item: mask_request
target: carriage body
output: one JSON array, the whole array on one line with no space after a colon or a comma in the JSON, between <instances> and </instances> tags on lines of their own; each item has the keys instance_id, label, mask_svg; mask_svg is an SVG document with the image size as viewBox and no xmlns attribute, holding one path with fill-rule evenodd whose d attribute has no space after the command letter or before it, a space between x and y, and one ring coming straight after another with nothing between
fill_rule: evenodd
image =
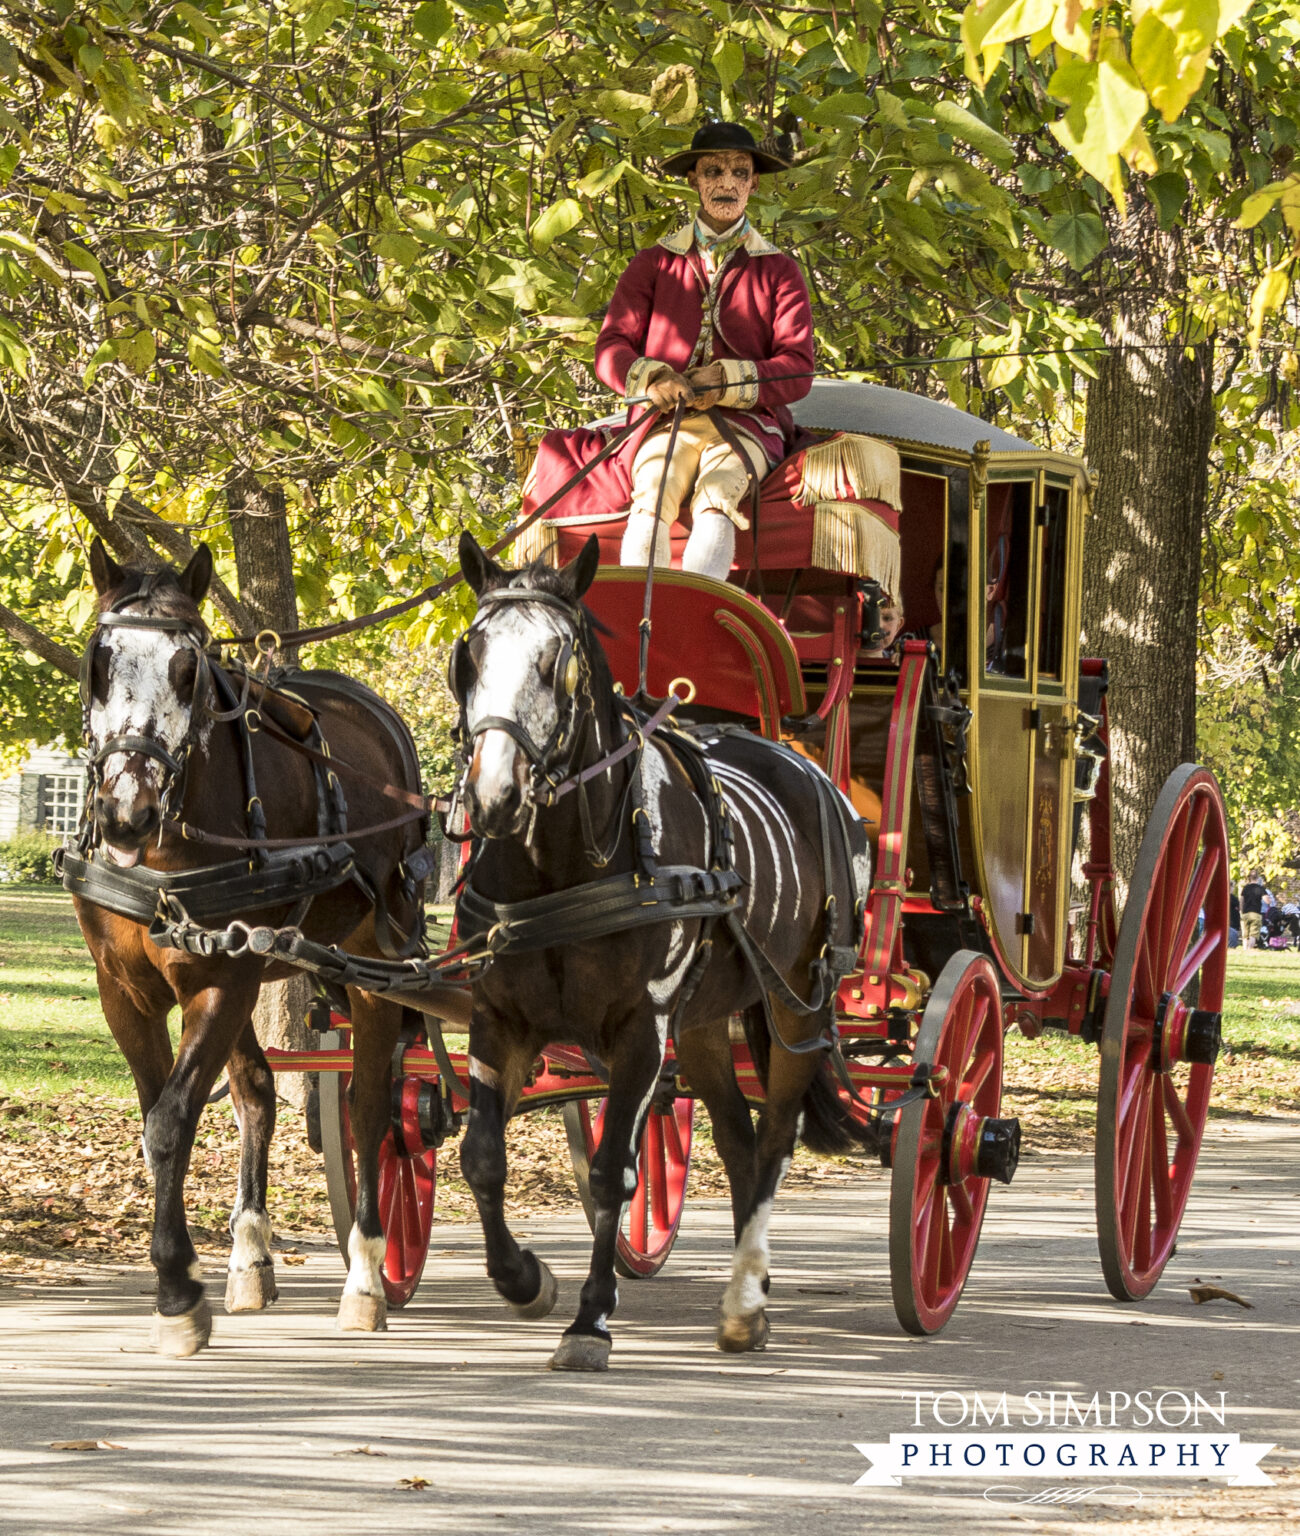
<instances>
[{"instance_id":1,"label":"carriage body","mask_svg":"<svg viewBox=\"0 0 1300 1536\"><path fill-rule=\"evenodd\" d=\"M800 506L797 469L779 465L754 535L742 534L729 584L669 569L655 573L647 693L684 696L683 717L738 719L818 760L866 821L876 852L859 967L841 982L836 1008L848 1100L886 1113L890 1138L890 1282L899 1319L911 1333L936 1332L952 1315L972 1262L992 1178L1010 1179L1018 1153L1018 1123L1000 1119L1003 1032L1061 1030L1101 1048L1096 1172L1099 1245L1108 1288L1122 1300L1146 1295L1172 1252L1200 1146L1218 1042L1227 928L1227 846L1222 801L1211 774L1187 764L1172 777L1151 818L1120 926L1111 866L1105 663L1080 657L1080 587L1090 479L1080 459L1041 449L947 405L869 384L818 382L794 413L808 433L860 433L897 460L892 488L876 454L874 494ZM437 1028L407 1051L393 1088L391 1300L405 1299L418 1279L431 1218L431 1167L420 1164L465 1106L464 1059L441 1048ZM686 1196L693 1100L670 1054L642 1141L640 1181L619 1233L619 1268L629 1276L655 1274L670 1252ZM591 506L551 524L524 554L567 561L596 533L604 563L585 600L602 624L610 669L627 694L636 691L645 570L617 566L625 511ZM600 1133L602 1079L582 1053L557 1045L538 1062L521 1106L564 1103L574 1170L590 1216L586 1170ZM862 638L873 578L904 603L907 636L895 654L870 656ZM344 1239L350 1214L345 1098L335 1089L331 1189ZM1071 869L1087 820L1086 907L1072 926ZM742 1035L732 1033L738 1083L754 1103L763 1091ZM448 1112L422 1129L418 1083L440 1088ZM326 1052L341 1071L347 1051Z\"/></svg>"}]
</instances>

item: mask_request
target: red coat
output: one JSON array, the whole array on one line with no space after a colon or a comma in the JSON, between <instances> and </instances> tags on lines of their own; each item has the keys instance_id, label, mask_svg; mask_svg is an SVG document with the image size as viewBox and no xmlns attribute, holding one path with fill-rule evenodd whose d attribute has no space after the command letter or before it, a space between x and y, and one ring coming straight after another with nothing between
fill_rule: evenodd
<instances>
[{"instance_id":1,"label":"red coat","mask_svg":"<svg viewBox=\"0 0 1300 1536\"><path fill-rule=\"evenodd\" d=\"M813 363L813 328L807 290L798 264L752 231L725 267L716 309L713 360L742 359L755 364L757 397L739 417L776 460L789 449L795 430L787 405L809 393ZM635 255L617 285L596 344L595 369L601 380L620 393L640 394L654 363L666 363L679 372L687 369L700 333L707 280L694 247L693 224ZM604 435L584 429L574 432L549 432L544 436L524 496L523 513L541 504L604 445ZM556 516L626 509L630 498L632 463L645 433L638 431L618 453L600 465L553 510ZM628 421L644 416L646 432L660 417L651 407L630 407Z\"/></svg>"}]
</instances>

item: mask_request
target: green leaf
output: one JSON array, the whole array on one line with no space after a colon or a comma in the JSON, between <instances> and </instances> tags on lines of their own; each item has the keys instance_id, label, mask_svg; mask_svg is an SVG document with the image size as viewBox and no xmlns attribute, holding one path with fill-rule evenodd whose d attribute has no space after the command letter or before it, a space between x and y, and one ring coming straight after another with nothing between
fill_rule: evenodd
<instances>
[{"instance_id":1,"label":"green leaf","mask_svg":"<svg viewBox=\"0 0 1300 1536\"><path fill-rule=\"evenodd\" d=\"M137 376L145 376L156 358L156 340L151 330L142 330L129 337L119 339L116 345L117 357Z\"/></svg>"},{"instance_id":2,"label":"green leaf","mask_svg":"<svg viewBox=\"0 0 1300 1536\"><path fill-rule=\"evenodd\" d=\"M545 254L556 240L581 223L583 219L583 208L574 198L564 198L549 206L534 221L529 233L539 254Z\"/></svg>"},{"instance_id":3,"label":"green leaf","mask_svg":"<svg viewBox=\"0 0 1300 1536\"><path fill-rule=\"evenodd\" d=\"M208 17L194 5L183 0L174 7L174 14L188 26L190 30L210 41L217 42L221 41L221 33Z\"/></svg>"},{"instance_id":4,"label":"green leaf","mask_svg":"<svg viewBox=\"0 0 1300 1536\"><path fill-rule=\"evenodd\" d=\"M498 73L515 74L541 74L547 67L546 60L526 50L513 47L495 47L482 51L477 62L484 68Z\"/></svg>"},{"instance_id":5,"label":"green leaf","mask_svg":"<svg viewBox=\"0 0 1300 1536\"><path fill-rule=\"evenodd\" d=\"M934 104L933 111L934 119L942 130L975 149L1001 168L1010 168L1014 153L1013 145L1005 136L984 122L974 114L951 100L943 99Z\"/></svg>"},{"instance_id":6,"label":"green leaf","mask_svg":"<svg viewBox=\"0 0 1300 1536\"><path fill-rule=\"evenodd\" d=\"M598 112L607 116L639 116L651 111L652 106L651 99L648 95L617 89L602 90L596 95L593 105Z\"/></svg>"},{"instance_id":7,"label":"green leaf","mask_svg":"<svg viewBox=\"0 0 1300 1536\"><path fill-rule=\"evenodd\" d=\"M412 16L412 23L416 32L428 45L433 46L451 29L453 22L451 9L445 0L428 0L416 8Z\"/></svg>"},{"instance_id":8,"label":"green leaf","mask_svg":"<svg viewBox=\"0 0 1300 1536\"><path fill-rule=\"evenodd\" d=\"M1261 341L1263 328L1269 314L1283 307L1290 287L1290 281L1287 268L1283 266L1270 269L1258 282L1251 297L1248 339L1250 347L1257 349Z\"/></svg>"},{"instance_id":9,"label":"green leaf","mask_svg":"<svg viewBox=\"0 0 1300 1536\"><path fill-rule=\"evenodd\" d=\"M872 120L876 115L877 108L872 98L863 93L835 92L820 102L808 114L808 120L818 125L836 127L850 123L864 123Z\"/></svg>"},{"instance_id":10,"label":"green leaf","mask_svg":"<svg viewBox=\"0 0 1300 1536\"><path fill-rule=\"evenodd\" d=\"M1095 62L1072 58L1054 72L1048 87L1052 95L1069 104L1065 115L1048 129L1084 169L1121 201L1124 195L1118 157L1139 125L1147 105L1146 93L1120 47L1107 49Z\"/></svg>"},{"instance_id":11,"label":"green leaf","mask_svg":"<svg viewBox=\"0 0 1300 1536\"><path fill-rule=\"evenodd\" d=\"M313 46L321 40L333 24L344 12L346 8L345 0L317 0L302 20L303 37L309 46Z\"/></svg>"},{"instance_id":12,"label":"green leaf","mask_svg":"<svg viewBox=\"0 0 1300 1536\"><path fill-rule=\"evenodd\" d=\"M1273 183L1249 195L1243 202L1240 213L1233 226L1238 229L1249 229L1256 226L1289 188L1300 187L1300 178L1294 177Z\"/></svg>"},{"instance_id":13,"label":"green leaf","mask_svg":"<svg viewBox=\"0 0 1300 1536\"><path fill-rule=\"evenodd\" d=\"M1056 172L1048 166L1026 162L1017 167L1017 176L1025 193L1032 197L1041 197L1055 184Z\"/></svg>"},{"instance_id":14,"label":"green leaf","mask_svg":"<svg viewBox=\"0 0 1300 1536\"><path fill-rule=\"evenodd\" d=\"M105 274L99 261L87 250L73 242L69 241L61 245L61 251L65 259L72 267L89 273L94 277L105 297L110 297L110 288Z\"/></svg>"},{"instance_id":15,"label":"green leaf","mask_svg":"<svg viewBox=\"0 0 1300 1536\"><path fill-rule=\"evenodd\" d=\"M1189 189L1187 180L1181 172L1168 171L1149 178L1147 185L1148 193L1156 205L1159 224L1162 230L1168 231L1173 229L1187 200Z\"/></svg>"},{"instance_id":16,"label":"green leaf","mask_svg":"<svg viewBox=\"0 0 1300 1536\"><path fill-rule=\"evenodd\" d=\"M577 189L586 196L595 198L608 191L621 180L629 168L627 160L619 160L612 165L603 167L593 171L581 179L577 185Z\"/></svg>"},{"instance_id":17,"label":"green leaf","mask_svg":"<svg viewBox=\"0 0 1300 1536\"><path fill-rule=\"evenodd\" d=\"M115 340L111 339L100 344L83 373L83 382L86 389L92 388L100 368L107 362L113 359L116 355L117 344Z\"/></svg>"},{"instance_id":18,"label":"green leaf","mask_svg":"<svg viewBox=\"0 0 1300 1536\"><path fill-rule=\"evenodd\" d=\"M724 39L713 51L711 59L723 89L729 93L744 71L745 57L743 46L733 39Z\"/></svg>"},{"instance_id":19,"label":"green leaf","mask_svg":"<svg viewBox=\"0 0 1300 1536\"><path fill-rule=\"evenodd\" d=\"M1104 224L1097 214L1086 211L1058 213L1047 221L1048 239L1052 246L1064 254L1074 270L1082 270L1105 248L1108 242Z\"/></svg>"}]
</instances>

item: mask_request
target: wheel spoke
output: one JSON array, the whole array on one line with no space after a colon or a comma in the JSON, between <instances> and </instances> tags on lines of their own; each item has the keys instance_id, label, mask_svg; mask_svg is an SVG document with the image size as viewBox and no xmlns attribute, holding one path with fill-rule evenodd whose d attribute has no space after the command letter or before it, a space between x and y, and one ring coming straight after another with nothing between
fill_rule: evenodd
<instances>
[{"instance_id":1,"label":"wheel spoke","mask_svg":"<svg viewBox=\"0 0 1300 1536\"><path fill-rule=\"evenodd\" d=\"M1187 1111L1178 1093L1177 1087L1170 1074L1162 1074L1162 1082L1164 1106L1175 1129L1179 1149L1195 1143L1196 1133Z\"/></svg>"},{"instance_id":2,"label":"wheel spoke","mask_svg":"<svg viewBox=\"0 0 1300 1536\"><path fill-rule=\"evenodd\" d=\"M1165 1114L1162 1107L1158 1112L1153 1105L1151 1124L1152 1137L1151 1156L1151 1175L1157 1228L1162 1231L1170 1225L1174 1218Z\"/></svg>"},{"instance_id":3,"label":"wheel spoke","mask_svg":"<svg viewBox=\"0 0 1300 1536\"><path fill-rule=\"evenodd\" d=\"M932 1188L925 1210L924 1231L917 1269L923 1280L927 1296L933 1297L937 1291L938 1278L942 1262L942 1234L946 1227L946 1203L942 1187L936 1184Z\"/></svg>"},{"instance_id":4,"label":"wheel spoke","mask_svg":"<svg viewBox=\"0 0 1300 1536\"><path fill-rule=\"evenodd\" d=\"M1175 996L1180 995L1214 952L1220 947L1223 938L1217 929L1212 929L1208 922L1206 930L1199 940L1185 956L1180 968L1171 981L1168 990Z\"/></svg>"},{"instance_id":5,"label":"wheel spoke","mask_svg":"<svg viewBox=\"0 0 1300 1536\"><path fill-rule=\"evenodd\" d=\"M1184 911L1170 951L1170 971L1176 963L1181 968L1185 967L1187 952L1192 940L1198 918L1206 896L1219 864L1219 850L1214 846L1205 849L1190 889L1187 894ZM1182 989L1171 984L1165 989L1176 993Z\"/></svg>"},{"instance_id":6,"label":"wheel spoke","mask_svg":"<svg viewBox=\"0 0 1300 1536\"><path fill-rule=\"evenodd\" d=\"M968 1193L965 1183L948 1185L948 1196L953 1209L954 1225L959 1223L964 1227L968 1227L974 1219L975 1212Z\"/></svg>"},{"instance_id":7,"label":"wheel spoke","mask_svg":"<svg viewBox=\"0 0 1300 1536\"><path fill-rule=\"evenodd\" d=\"M668 1158L674 1166L679 1167L686 1161L687 1154L682 1135L682 1124L678 1116L678 1103L674 1101L673 1107L669 1114L661 1118L661 1134L664 1140ZM688 1116L693 1106L693 1101L687 1101L686 1107ZM688 1118L685 1124L691 1124Z\"/></svg>"},{"instance_id":8,"label":"wheel spoke","mask_svg":"<svg viewBox=\"0 0 1300 1536\"><path fill-rule=\"evenodd\" d=\"M994 1045L990 1044L983 1049L972 1068L963 1085L968 1091L968 1102L973 1103L997 1066L997 1053Z\"/></svg>"},{"instance_id":9,"label":"wheel spoke","mask_svg":"<svg viewBox=\"0 0 1300 1536\"><path fill-rule=\"evenodd\" d=\"M1134 1108L1135 1118L1127 1138L1125 1165L1121 1182L1122 1195L1120 1203L1127 1251L1134 1252L1141 1196L1149 1197L1145 1167L1149 1150L1148 1128L1151 1109L1151 1095L1149 1091L1142 1094Z\"/></svg>"},{"instance_id":10,"label":"wheel spoke","mask_svg":"<svg viewBox=\"0 0 1300 1536\"><path fill-rule=\"evenodd\" d=\"M648 1207L645 1171L642 1165L636 1188L629 1202L627 1219L628 1229L628 1238L633 1248L640 1253L646 1252L648 1245Z\"/></svg>"},{"instance_id":11,"label":"wheel spoke","mask_svg":"<svg viewBox=\"0 0 1300 1536\"><path fill-rule=\"evenodd\" d=\"M643 1151L642 1161L649 1193L654 1226L657 1232L666 1232L671 1225L668 1207L668 1186L663 1124L665 1117L652 1112L647 1123L646 1142Z\"/></svg>"},{"instance_id":12,"label":"wheel spoke","mask_svg":"<svg viewBox=\"0 0 1300 1536\"><path fill-rule=\"evenodd\" d=\"M945 1291L952 1285L955 1269L955 1258L953 1240L954 1225L949 1219L948 1203L952 1187L945 1187L940 1191L942 1198L936 1201L939 1246L937 1272L936 1301L940 1299L938 1292Z\"/></svg>"},{"instance_id":13,"label":"wheel spoke","mask_svg":"<svg viewBox=\"0 0 1300 1536\"><path fill-rule=\"evenodd\" d=\"M1160 911L1157 924L1160 946L1157 954L1156 979L1162 985L1170 973L1174 955L1181 952L1176 947L1176 937L1186 917L1186 903L1192 881L1192 873L1209 810L1209 800L1202 795L1192 802L1185 825L1182 843L1175 856L1172 848L1162 868L1160 879Z\"/></svg>"}]
</instances>

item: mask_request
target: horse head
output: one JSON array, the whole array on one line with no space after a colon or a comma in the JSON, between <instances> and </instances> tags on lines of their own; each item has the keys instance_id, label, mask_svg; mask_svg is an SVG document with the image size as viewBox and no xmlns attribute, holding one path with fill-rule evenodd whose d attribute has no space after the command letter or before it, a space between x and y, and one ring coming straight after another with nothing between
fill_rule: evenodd
<instances>
[{"instance_id":1,"label":"horse head","mask_svg":"<svg viewBox=\"0 0 1300 1536\"><path fill-rule=\"evenodd\" d=\"M197 726L197 712L205 686L207 630L198 610L212 578L212 553L202 544L182 572L169 567L151 572L119 565L97 538L91 548L90 569L99 601L97 625L83 656L81 679L84 735L91 752L90 822L107 856L125 868L139 863L146 842L158 832L171 795L177 792Z\"/></svg>"},{"instance_id":2,"label":"horse head","mask_svg":"<svg viewBox=\"0 0 1300 1536\"><path fill-rule=\"evenodd\" d=\"M538 805L538 791L572 765L582 722L592 703L590 684L593 658L599 655L580 602L595 576L599 560L599 542L592 536L575 559L557 571L536 563L517 572L495 563L468 533L463 533L459 550L462 570L479 603L478 617L453 648L448 681L461 712L460 732L467 761L461 789L474 833L482 837L516 837L523 833Z\"/></svg>"}]
</instances>

